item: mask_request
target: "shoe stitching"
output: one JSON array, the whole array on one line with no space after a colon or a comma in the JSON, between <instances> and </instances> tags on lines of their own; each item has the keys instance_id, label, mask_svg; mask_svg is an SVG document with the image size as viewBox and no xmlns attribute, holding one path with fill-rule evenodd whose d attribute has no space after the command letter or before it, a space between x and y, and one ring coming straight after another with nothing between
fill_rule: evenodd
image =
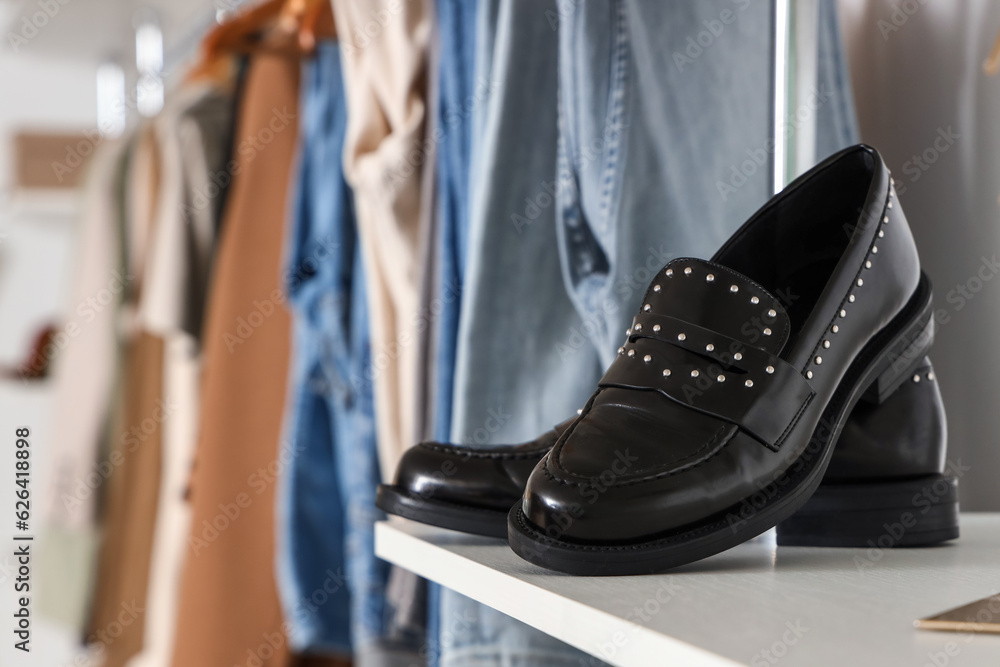
<instances>
[{"instance_id":1,"label":"shoe stitching","mask_svg":"<svg viewBox=\"0 0 1000 667\"><path fill-rule=\"evenodd\" d=\"M419 443L417 446L423 449L445 454L456 454L466 458L519 460L524 459L533 458L550 450L552 446L539 447L529 450L520 450L516 453L490 450L484 451L447 445L427 443Z\"/></svg>"}]
</instances>

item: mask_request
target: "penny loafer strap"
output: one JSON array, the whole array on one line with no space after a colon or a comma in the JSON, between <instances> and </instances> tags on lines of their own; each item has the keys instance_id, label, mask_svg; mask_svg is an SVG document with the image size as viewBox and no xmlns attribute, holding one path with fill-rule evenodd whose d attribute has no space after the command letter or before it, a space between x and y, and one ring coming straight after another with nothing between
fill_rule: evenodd
<instances>
[{"instance_id":1,"label":"penny loafer strap","mask_svg":"<svg viewBox=\"0 0 1000 667\"><path fill-rule=\"evenodd\" d=\"M599 386L658 391L678 403L734 424L774 451L779 449L784 436L814 393L805 377L790 364L766 350L675 317L645 312L635 318L628 340L601 380Z\"/></svg>"}]
</instances>

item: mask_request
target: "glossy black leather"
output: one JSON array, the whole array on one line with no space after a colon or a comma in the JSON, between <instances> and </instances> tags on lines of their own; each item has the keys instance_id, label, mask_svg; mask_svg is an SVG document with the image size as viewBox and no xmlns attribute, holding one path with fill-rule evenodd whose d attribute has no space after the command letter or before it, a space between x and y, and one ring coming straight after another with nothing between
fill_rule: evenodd
<instances>
[{"instance_id":1,"label":"glossy black leather","mask_svg":"<svg viewBox=\"0 0 1000 667\"><path fill-rule=\"evenodd\" d=\"M823 483L851 483L872 480L888 480L944 473L947 439L945 412L930 360L925 358L909 379L880 405L861 402L854 408L838 440ZM508 510L521 498L527 478L537 463L552 447L574 417L531 441L515 445L501 445L485 448L433 442L420 443L407 451L397 469L394 487L408 495L477 510L492 510L505 521Z\"/></svg>"},{"instance_id":2,"label":"glossy black leather","mask_svg":"<svg viewBox=\"0 0 1000 667\"><path fill-rule=\"evenodd\" d=\"M945 411L930 359L925 359L906 381L882 404L859 403L854 409L839 438L824 479L824 483L842 483L924 477L945 472L947 443L947 429Z\"/></svg>"},{"instance_id":3,"label":"glossy black leather","mask_svg":"<svg viewBox=\"0 0 1000 667\"><path fill-rule=\"evenodd\" d=\"M410 496L479 509L494 510L506 517L507 512L520 499L529 475L537 463L554 445L559 435L572 420L568 420L532 441L516 445L501 445L482 448L434 442L424 442L414 446L405 452L397 468L394 486Z\"/></svg>"},{"instance_id":4,"label":"glossy black leather","mask_svg":"<svg viewBox=\"0 0 1000 667\"><path fill-rule=\"evenodd\" d=\"M639 316L672 317L698 329L699 345L705 330L716 333L718 342L743 346L744 360L717 374L721 361L680 341L650 337L646 327L630 330L622 352L578 417L566 429L530 474L520 506L530 530L565 542L592 545L638 543L677 529L687 529L741 504L793 467L804 453L846 371L865 346L907 306L920 281L919 261L909 228L891 190L889 174L875 149L861 145L838 153L791 184L750 219L708 263L685 259L672 260L650 283ZM776 300L786 307L769 318L778 322L767 337L756 325ZM786 383L768 383L765 358L773 358ZM757 296L759 315L747 320L739 302ZM657 381L655 371L667 368L672 375ZM719 306L728 297L731 308Z\"/></svg>"}]
</instances>

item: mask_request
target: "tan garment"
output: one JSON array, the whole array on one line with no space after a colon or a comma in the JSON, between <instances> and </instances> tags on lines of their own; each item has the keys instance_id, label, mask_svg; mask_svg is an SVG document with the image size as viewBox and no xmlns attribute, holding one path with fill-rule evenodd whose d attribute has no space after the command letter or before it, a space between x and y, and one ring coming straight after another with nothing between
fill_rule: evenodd
<instances>
[{"instance_id":1,"label":"tan garment","mask_svg":"<svg viewBox=\"0 0 1000 667\"><path fill-rule=\"evenodd\" d=\"M104 515L101 522L102 534L94 601L87 640L105 645L104 667L120 667L142 647L144 613L159 489L162 450L161 427L170 410L163 404L163 339L135 328L134 314L142 292L141 276L146 266L149 237L153 231L159 181L159 151L152 128L147 126L139 130L127 178L126 215L123 227L127 267L132 278L118 313L124 344L117 394L117 412L108 438L107 456L103 462L110 471L104 484Z\"/></svg>"},{"instance_id":2,"label":"tan garment","mask_svg":"<svg viewBox=\"0 0 1000 667\"><path fill-rule=\"evenodd\" d=\"M379 457L383 479L392 479L399 456L419 438L419 397L416 368L420 357L419 337L430 323L419 311L421 277L420 242L429 236L420 228L430 217L421 218L421 178L425 161L433 158L434 147L423 145L427 118L426 94L429 44L432 30L433 7L430 0L332 0L342 50L348 120L344 151L345 175L354 190L357 220L365 267L372 330L371 349Z\"/></svg>"},{"instance_id":3,"label":"tan garment","mask_svg":"<svg viewBox=\"0 0 1000 667\"><path fill-rule=\"evenodd\" d=\"M181 667L225 667L250 664L272 667L290 664L274 576L274 524L275 486L283 460L280 440L289 353L290 324L279 279L286 212L286 195L297 135L299 61L272 55L257 55L250 60L240 104L234 148L239 167L229 191L209 294L203 336L201 421L191 485L192 524L182 579L172 664Z\"/></svg>"},{"instance_id":4,"label":"tan garment","mask_svg":"<svg viewBox=\"0 0 1000 667\"><path fill-rule=\"evenodd\" d=\"M155 336L140 332L126 345L120 391L120 409L111 436L109 462L114 468L106 483L107 510L104 520L94 604L88 635L89 642L104 644L104 667L120 667L142 647L150 559L159 489L161 461L161 426L170 409L162 400L164 342Z\"/></svg>"}]
</instances>

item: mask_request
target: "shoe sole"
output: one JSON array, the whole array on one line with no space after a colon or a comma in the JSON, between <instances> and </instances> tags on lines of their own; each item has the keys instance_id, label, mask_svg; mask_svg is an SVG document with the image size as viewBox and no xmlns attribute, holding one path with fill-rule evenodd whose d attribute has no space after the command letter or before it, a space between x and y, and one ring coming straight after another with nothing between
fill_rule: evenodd
<instances>
[{"instance_id":1,"label":"shoe sole","mask_svg":"<svg viewBox=\"0 0 1000 667\"><path fill-rule=\"evenodd\" d=\"M507 539L507 510L493 510L432 499L412 495L399 487L387 485L379 485L376 497L376 506L385 512L426 524L477 535Z\"/></svg>"},{"instance_id":2,"label":"shoe sole","mask_svg":"<svg viewBox=\"0 0 1000 667\"><path fill-rule=\"evenodd\" d=\"M852 409L873 384L885 373L897 375L894 363L907 372L918 365L930 344L926 331L931 326L931 288L926 276L922 275L918 288L902 311L865 346L848 369L824 411L804 453L786 472L749 498L700 522L637 542L610 544L577 543L562 539L556 528L546 535L526 519L518 503L508 514L508 544L522 558L540 566L565 573L588 576L645 574L663 571L703 559L743 543L779 524L804 506L820 485L836 442Z\"/></svg>"}]
</instances>

